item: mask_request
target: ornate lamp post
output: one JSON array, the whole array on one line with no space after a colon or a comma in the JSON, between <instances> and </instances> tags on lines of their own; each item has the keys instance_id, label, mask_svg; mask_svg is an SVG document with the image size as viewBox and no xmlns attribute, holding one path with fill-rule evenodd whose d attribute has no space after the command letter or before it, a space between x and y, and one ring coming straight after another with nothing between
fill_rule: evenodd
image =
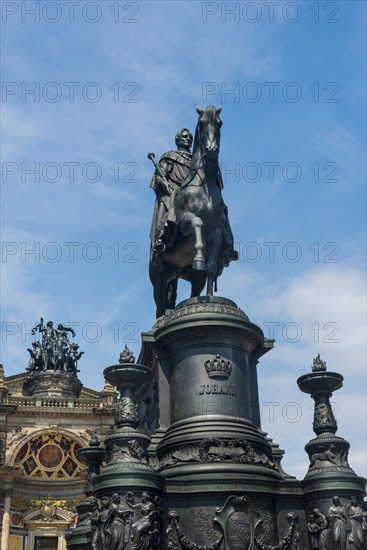
<instances>
[{"instance_id":1,"label":"ornate lamp post","mask_svg":"<svg viewBox=\"0 0 367 550\"><path fill-rule=\"evenodd\" d=\"M364 489L364 480L356 475L348 463L348 454L350 443L343 438L335 435L337 431L337 424L330 401L333 392L341 388L343 384L343 375L333 372L327 372L326 363L318 355L313 361L312 372L298 378L297 382L300 390L311 395L315 402L313 427L316 437L312 439L306 444L305 449L309 456L310 462L309 468L303 482L307 510L310 515L314 509L320 509L325 512L329 506L330 500L335 493L343 497L349 497L353 495L363 499Z\"/></svg>"},{"instance_id":2,"label":"ornate lamp post","mask_svg":"<svg viewBox=\"0 0 367 550\"><path fill-rule=\"evenodd\" d=\"M298 378L297 382L301 391L309 394L315 400L313 430L318 435L330 433L335 434L337 430L337 423L334 416L330 402L330 398L334 392L342 387L343 383L343 377L340 373L326 372L326 362L321 360L319 354L313 361L312 373L304 375Z\"/></svg>"},{"instance_id":3,"label":"ornate lamp post","mask_svg":"<svg viewBox=\"0 0 367 550\"><path fill-rule=\"evenodd\" d=\"M124 351L120 355L119 363L106 368L104 372L105 378L111 385L115 386L120 394L116 404L115 421L115 428L106 437L104 442L106 461L106 465L101 473L95 480L93 488L98 498L117 492L124 495L131 488L159 491L160 484L158 476L149 463L149 457L147 449L152 438L139 431L140 418L138 405L136 400L135 391L150 380L151 372L150 367L136 363L133 355L126 346Z\"/></svg>"},{"instance_id":4,"label":"ornate lamp post","mask_svg":"<svg viewBox=\"0 0 367 550\"><path fill-rule=\"evenodd\" d=\"M67 537L68 545L68 549L86 550L91 548L92 521L91 523L96 498L93 495L93 480L99 473L101 464L105 456L104 450L100 445L100 440L96 432L92 432L88 447L78 449L76 454L79 460L88 466L88 473L87 482L84 491L86 498L76 506L78 514L78 522L76 527Z\"/></svg>"}]
</instances>

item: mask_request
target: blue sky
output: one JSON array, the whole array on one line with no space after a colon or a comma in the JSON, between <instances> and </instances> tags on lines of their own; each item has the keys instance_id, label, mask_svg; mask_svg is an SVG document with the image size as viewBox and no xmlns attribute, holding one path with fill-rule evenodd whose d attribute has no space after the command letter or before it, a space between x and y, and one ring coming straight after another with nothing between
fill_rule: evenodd
<instances>
[{"instance_id":1,"label":"blue sky","mask_svg":"<svg viewBox=\"0 0 367 550\"><path fill-rule=\"evenodd\" d=\"M125 343L139 354L141 332L152 328L155 310L148 274L149 230L154 198L149 186L153 166L145 155L152 150L157 156L174 147L174 134L183 127L195 128L197 116L193 105L222 104L223 123L220 160L225 187L224 196L241 260L227 269L219 281L219 295L233 299L277 344L259 363L259 382L263 427L287 452L284 463L288 472L303 478L308 462L303 446L312 436L312 400L297 389L296 378L310 370L312 359L320 352L329 369L344 375L345 385L333 398L341 436L351 441L350 463L360 475L366 474L366 398L364 269L365 265L365 3L357 0L329 2L202 2L196 1L86 2L45 2L3 2L2 189L2 360L7 376L25 371L31 337L27 332L40 319L76 323L77 341L85 354L79 364L82 383L97 390L103 387L102 369L115 362ZM188 286L181 281L179 298L188 297Z\"/></svg>"}]
</instances>

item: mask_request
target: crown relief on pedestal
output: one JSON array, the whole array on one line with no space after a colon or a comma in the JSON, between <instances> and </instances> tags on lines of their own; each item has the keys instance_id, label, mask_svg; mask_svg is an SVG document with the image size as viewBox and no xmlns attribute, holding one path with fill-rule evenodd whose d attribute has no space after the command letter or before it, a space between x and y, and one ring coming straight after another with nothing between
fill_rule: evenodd
<instances>
[{"instance_id":1,"label":"crown relief on pedestal","mask_svg":"<svg viewBox=\"0 0 367 550\"><path fill-rule=\"evenodd\" d=\"M206 370L209 378L216 378L227 379L230 377L232 370L232 366L230 361L222 358L220 354L217 354L215 358L206 360L204 364Z\"/></svg>"}]
</instances>

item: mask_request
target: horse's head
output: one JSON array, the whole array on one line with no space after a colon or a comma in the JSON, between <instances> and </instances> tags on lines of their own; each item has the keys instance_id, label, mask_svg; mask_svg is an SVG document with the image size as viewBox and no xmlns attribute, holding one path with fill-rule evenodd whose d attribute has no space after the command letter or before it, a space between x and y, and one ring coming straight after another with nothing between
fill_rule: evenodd
<instances>
[{"instance_id":1,"label":"horse's head","mask_svg":"<svg viewBox=\"0 0 367 550\"><path fill-rule=\"evenodd\" d=\"M198 139L202 156L210 160L214 159L219 155L220 141L220 129L222 125L222 122L219 117L221 106L216 108L210 104L204 109L199 108L201 107L195 106L199 116L196 133L196 139Z\"/></svg>"}]
</instances>

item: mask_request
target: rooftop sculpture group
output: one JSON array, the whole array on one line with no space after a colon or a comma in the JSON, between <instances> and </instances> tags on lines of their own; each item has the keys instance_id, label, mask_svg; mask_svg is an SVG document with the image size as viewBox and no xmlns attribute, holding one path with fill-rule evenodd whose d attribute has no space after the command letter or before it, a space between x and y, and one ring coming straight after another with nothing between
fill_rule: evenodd
<instances>
[{"instance_id":1,"label":"rooftop sculpture group","mask_svg":"<svg viewBox=\"0 0 367 550\"><path fill-rule=\"evenodd\" d=\"M42 336L42 343L36 340L32 344L32 348L27 348L31 356L28 363L28 371L31 375L37 372L50 370L67 371L75 374L78 372L77 367L77 362L85 352L79 352L79 345L74 342L70 343L68 337L68 333L75 337L74 329L58 324L56 329L52 321L48 321L45 326L43 318L41 318L39 323L31 330L34 336L38 331Z\"/></svg>"}]
</instances>

